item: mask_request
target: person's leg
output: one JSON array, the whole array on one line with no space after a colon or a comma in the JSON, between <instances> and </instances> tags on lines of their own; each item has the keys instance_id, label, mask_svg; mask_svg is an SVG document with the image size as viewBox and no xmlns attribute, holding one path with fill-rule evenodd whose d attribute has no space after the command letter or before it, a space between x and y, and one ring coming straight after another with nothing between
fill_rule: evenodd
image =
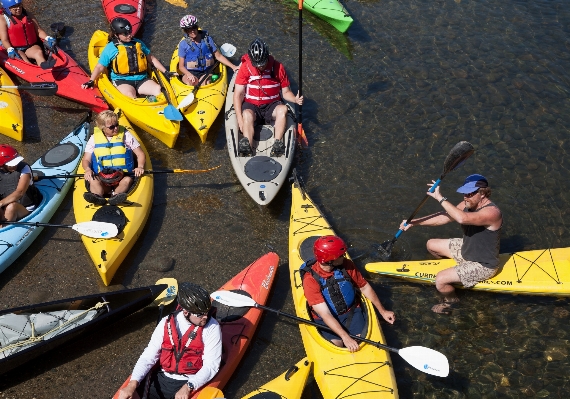
<instances>
[{"instance_id":1,"label":"person's leg","mask_svg":"<svg viewBox=\"0 0 570 399\"><path fill-rule=\"evenodd\" d=\"M153 96L158 96L161 92L161 88L159 84L153 80L149 79L144 82L138 87L138 93L139 95L148 96L152 95Z\"/></svg>"},{"instance_id":2,"label":"person's leg","mask_svg":"<svg viewBox=\"0 0 570 399\"><path fill-rule=\"evenodd\" d=\"M462 282L457 272L456 267L451 267L438 272L435 279L436 289L443 295L443 302L437 304L432 307L432 312L439 313L449 314L451 310L451 305L460 301L456 295L455 288L452 284Z\"/></svg>"},{"instance_id":3,"label":"person's leg","mask_svg":"<svg viewBox=\"0 0 570 399\"><path fill-rule=\"evenodd\" d=\"M4 213L5 220L10 221L16 221L21 219L30 214L30 212L22 205L18 203L11 203L6 206Z\"/></svg>"},{"instance_id":4,"label":"person's leg","mask_svg":"<svg viewBox=\"0 0 570 399\"><path fill-rule=\"evenodd\" d=\"M123 193L127 193L131 186L134 180L133 177L129 176L124 176L120 181L118 186L114 189L115 194Z\"/></svg>"},{"instance_id":5,"label":"person's leg","mask_svg":"<svg viewBox=\"0 0 570 399\"><path fill-rule=\"evenodd\" d=\"M116 86L118 91L124 95L130 98L136 98L137 96L135 88L129 84L120 84Z\"/></svg>"},{"instance_id":6,"label":"person's leg","mask_svg":"<svg viewBox=\"0 0 570 399\"><path fill-rule=\"evenodd\" d=\"M275 140L281 140L284 134L286 126L287 112L287 107L284 103L279 103L273 110L272 115L272 119L275 121L274 126Z\"/></svg>"},{"instance_id":7,"label":"person's leg","mask_svg":"<svg viewBox=\"0 0 570 399\"><path fill-rule=\"evenodd\" d=\"M431 239L427 241L426 246L427 250L435 257L439 259L444 258L453 258L450 248L450 239Z\"/></svg>"},{"instance_id":8,"label":"person's leg","mask_svg":"<svg viewBox=\"0 0 570 399\"><path fill-rule=\"evenodd\" d=\"M27 57L35 60L37 65L41 64L41 63L46 61L46 59L42 48L38 45L34 45L30 47L25 51L26 58Z\"/></svg>"}]
</instances>

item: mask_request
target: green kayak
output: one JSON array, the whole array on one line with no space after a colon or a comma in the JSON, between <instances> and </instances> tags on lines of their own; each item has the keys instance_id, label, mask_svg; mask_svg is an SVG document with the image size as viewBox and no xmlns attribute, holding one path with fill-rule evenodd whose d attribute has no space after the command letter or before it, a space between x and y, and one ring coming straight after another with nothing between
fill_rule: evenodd
<instances>
[{"instance_id":1,"label":"green kayak","mask_svg":"<svg viewBox=\"0 0 570 399\"><path fill-rule=\"evenodd\" d=\"M346 32L352 23L354 21L344 6L337 0L303 0L303 9L308 10L332 25L338 30L342 32ZM291 0L297 4L299 0Z\"/></svg>"}]
</instances>

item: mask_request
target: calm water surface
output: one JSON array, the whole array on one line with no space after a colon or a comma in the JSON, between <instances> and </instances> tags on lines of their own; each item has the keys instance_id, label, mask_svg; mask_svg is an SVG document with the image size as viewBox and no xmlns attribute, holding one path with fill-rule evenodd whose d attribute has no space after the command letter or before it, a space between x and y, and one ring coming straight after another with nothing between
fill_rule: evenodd
<instances>
[{"instance_id":1,"label":"calm water surface","mask_svg":"<svg viewBox=\"0 0 570 399\"><path fill-rule=\"evenodd\" d=\"M459 140L468 140L477 148L474 157L443 181L442 193L459 202L455 189L468 173L486 174L505 218L500 250L509 251L570 246L569 221L570 184L569 171L570 4L563 1L386 1L350 0L345 4L356 21L345 36L312 15L305 15L303 39L304 126L311 144L296 161L309 193L341 236L351 243L360 267L374 259L373 245L391 237L424 195L426 182L439 177L446 154ZM147 133L138 130L156 168L201 168L223 165L217 171L197 176L172 175L155 177L155 203L146 229L109 288L103 286L77 234L70 230L45 230L32 248L0 276L0 303L3 308L127 287L148 285L165 276L198 282L213 291L272 246L282 258L269 306L294 312L289 292L287 255L290 196L286 187L269 207L261 211L242 189L232 171L225 146L223 122L220 117L203 145L186 122L176 147L171 151ZM428 310L437 300L435 288L369 276L384 303L398 314L395 326L382 324L389 346L423 345L447 354L453 371L447 379L430 377L410 367L396 355L392 356L401 398L567 398L570 391L568 380L569 303L563 299L460 292L461 306L452 316L436 316ZM128 375L152 333L157 310L145 310L82 342L73 343L1 378L0 398L109 398ZM289 72L294 90L298 84L298 13L293 0L187 1L188 9L163 1L147 1L147 16L141 34L156 56L166 62L181 36L177 20L186 13L194 13L219 43L232 42L242 54L251 40L260 35ZM305 355L297 326L267 313L243 363L225 390L227 398L238 398L276 376ZM25 114L25 143L10 142L32 161L60 140L82 118L82 107L59 98L34 97L22 92ZM24 1L45 27L62 19L69 28L61 45L87 66L87 47L92 31L107 28L99 1ZM397 244L401 253L414 259L428 258L424 242L431 236L451 237L460 234L458 225L410 230ZM70 194L52 222L72 224L74 220ZM309 381L303 398L320 398L316 383ZM440 210L433 200L419 214ZM159 270L174 259L174 267L166 273Z\"/></svg>"}]
</instances>

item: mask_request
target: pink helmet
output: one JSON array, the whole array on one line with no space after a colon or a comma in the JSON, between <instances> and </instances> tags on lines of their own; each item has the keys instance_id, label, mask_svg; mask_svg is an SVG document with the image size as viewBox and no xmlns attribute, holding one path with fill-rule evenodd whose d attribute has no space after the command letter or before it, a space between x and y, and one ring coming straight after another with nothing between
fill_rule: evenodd
<instances>
[{"instance_id":1,"label":"pink helmet","mask_svg":"<svg viewBox=\"0 0 570 399\"><path fill-rule=\"evenodd\" d=\"M185 15L180 21L180 28L185 29L195 26L198 24L198 20L195 16L191 15Z\"/></svg>"},{"instance_id":2,"label":"pink helmet","mask_svg":"<svg viewBox=\"0 0 570 399\"><path fill-rule=\"evenodd\" d=\"M314 253L316 258L319 263L325 263L330 262L342 256L346 253L347 249L345 242L340 238L336 236L329 235L320 237L315 241L313 248Z\"/></svg>"}]
</instances>

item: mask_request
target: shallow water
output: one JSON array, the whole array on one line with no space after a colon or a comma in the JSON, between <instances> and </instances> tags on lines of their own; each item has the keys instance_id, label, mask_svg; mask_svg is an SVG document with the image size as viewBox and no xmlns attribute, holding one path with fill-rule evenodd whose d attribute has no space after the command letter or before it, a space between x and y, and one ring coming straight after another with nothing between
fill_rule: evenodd
<instances>
[{"instance_id":1,"label":"shallow water","mask_svg":"<svg viewBox=\"0 0 570 399\"><path fill-rule=\"evenodd\" d=\"M568 225L570 178L568 93L570 89L570 5L562 1L347 1L346 5L356 21L345 36L309 13L303 27L303 124L311 145L295 162L311 195L338 233L351 243L360 267L374 258L373 245L390 238L423 197L426 183L439 176L446 155L457 141L468 140L477 148L474 157L442 182L442 192L455 202L462 200L454 191L468 173L483 173L491 182L494 200L505 214L501 245L502 252L570 246ZM223 120L219 117L204 145L186 122L176 147L171 151L148 134L138 130L156 168L221 168L207 174L156 176L154 206L146 229L109 288L104 288L76 233L69 230L44 230L36 244L0 276L0 300L3 308L127 287L148 285L165 276L198 282L213 291L272 246L282 258L269 306L293 313L287 270L290 193L286 187L266 210L260 210L240 187L226 153ZM428 309L438 300L434 287L410 284L370 275L383 303L396 312L399 321L393 326L381 323L389 345L397 347L420 345L438 350L449 356L452 372L447 379L430 377L408 366L399 356L392 355L400 398L516 398L520 397L567 398L569 390L568 381L569 300L460 291L461 307L450 316L433 315ZM155 309L136 314L98 334L53 352L0 379L0 398L45 398L110 397L129 373L150 336L156 317ZM159 58L166 62L180 37L177 21L185 13L194 13L219 43L231 42L242 54L256 35L267 41L273 54L286 65L295 91L298 85L298 11L294 1L211 1L188 1L188 10L167 2L149 1L141 36ZM281 373L304 355L297 325L267 313L240 368L225 390L227 398L238 398ZM80 106L59 98L34 97L24 93L25 143L9 142L32 161L71 130L83 115ZM87 45L93 30L107 28L99 2L24 1L45 28L62 19L68 26L62 46L87 66ZM432 236L451 237L461 233L456 225L410 230L396 244L401 253L414 259L428 258L424 242ZM52 223L74 223L70 194ZM310 381L303 398L320 398L317 386ZM419 214L435 212L441 208L431 199ZM171 271L159 271L173 259Z\"/></svg>"}]
</instances>

